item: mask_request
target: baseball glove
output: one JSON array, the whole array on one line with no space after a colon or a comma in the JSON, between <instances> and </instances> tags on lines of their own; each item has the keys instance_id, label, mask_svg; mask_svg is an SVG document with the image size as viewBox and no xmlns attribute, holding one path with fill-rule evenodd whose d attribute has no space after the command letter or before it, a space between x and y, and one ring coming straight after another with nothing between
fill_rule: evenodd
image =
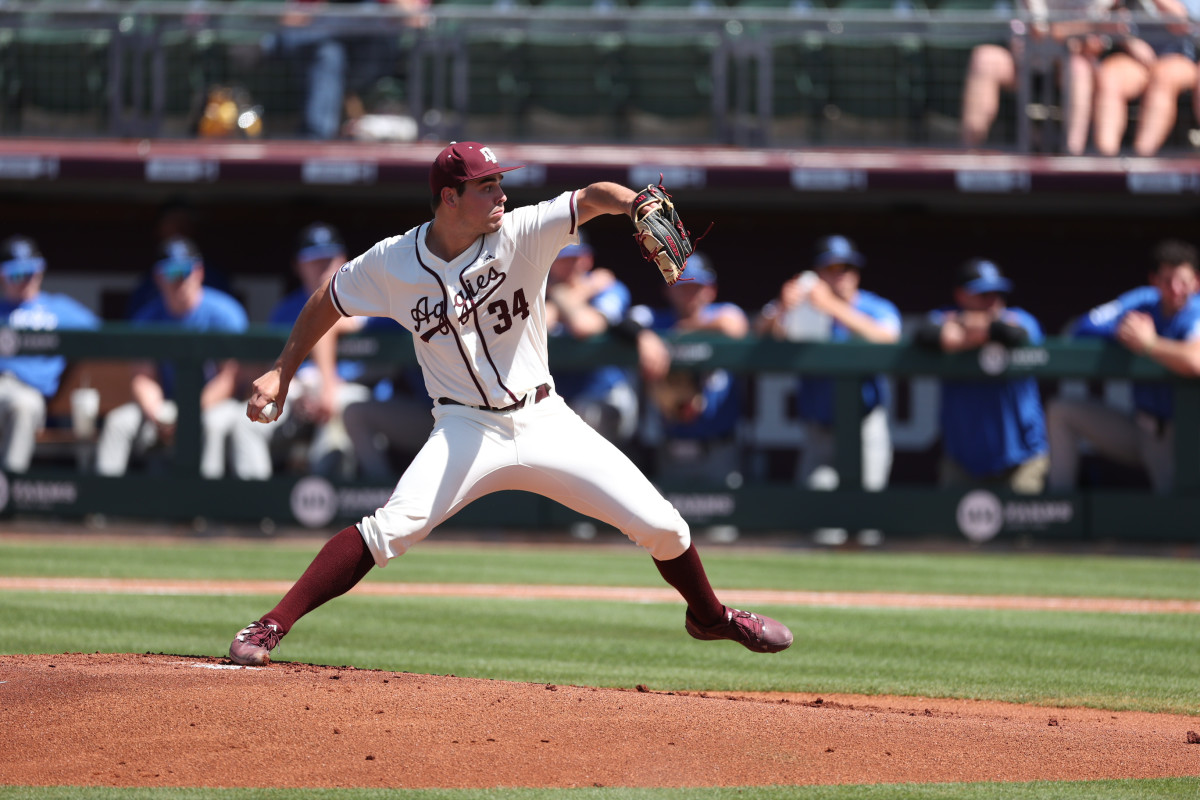
<instances>
[{"instance_id":1,"label":"baseball glove","mask_svg":"<svg viewBox=\"0 0 1200 800\"><path fill-rule=\"evenodd\" d=\"M632 206L632 217L636 231L634 236L645 259L655 264L668 285L673 285L680 279L686 267L686 263L694 248L694 243L676 211L674 203L662 184L660 175L659 185L650 184L637 195ZM707 234L707 230L696 241Z\"/></svg>"}]
</instances>

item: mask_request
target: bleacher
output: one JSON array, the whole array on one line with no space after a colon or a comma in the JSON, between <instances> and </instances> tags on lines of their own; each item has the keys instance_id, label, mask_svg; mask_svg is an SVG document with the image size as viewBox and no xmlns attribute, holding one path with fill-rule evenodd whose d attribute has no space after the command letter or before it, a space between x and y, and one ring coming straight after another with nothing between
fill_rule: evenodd
<instances>
[{"instance_id":1,"label":"bleacher","mask_svg":"<svg viewBox=\"0 0 1200 800\"><path fill-rule=\"evenodd\" d=\"M1019 14L1004 0L440 0L423 16L409 16L384 5L332 5L321 12L349 36L387 38L400 54L364 93L367 108L414 119L416 138L568 142L593 141L670 144L905 146L956 146L963 80L972 46L984 42L1006 43L1027 36ZM281 56L270 46L300 7L275 0L127 2L42 0L0 4L0 130L7 136L93 136L192 137L212 87L239 86L261 111L266 138L293 137L303 101L302 62ZM989 145L1000 150L1058 152L1057 80L1024 69L1020 101L1007 97ZM1195 122L1187 95L1167 151L1190 151L1189 133Z\"/></svg>"}]
</instances>

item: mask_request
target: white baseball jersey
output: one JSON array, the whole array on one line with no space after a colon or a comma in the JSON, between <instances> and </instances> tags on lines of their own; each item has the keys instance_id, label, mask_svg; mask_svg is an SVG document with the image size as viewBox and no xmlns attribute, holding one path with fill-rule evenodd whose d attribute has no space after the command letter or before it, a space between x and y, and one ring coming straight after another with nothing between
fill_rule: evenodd
<instances>
[{"instance_id":1,"label":"white baseball jersey","mask_svg":"<svg viewBox=\"0 0 1200 800\"><path fill-rule=\"evenodd\" d=\"M551 200L506 212L500 231L481 237L466 251L449 263L431 254L425 241L430 222L385 240L340 268L330 281L330 294L336 308L343 316L383 316L393 318L412 333L416 354L431 398L448 398L465 404L498 408L518 402L541 384L552 384L548 363L544 297L549 267L561 248L578 240L578 218L574 192L566 192Z\"/></svg>"}]
</instances>

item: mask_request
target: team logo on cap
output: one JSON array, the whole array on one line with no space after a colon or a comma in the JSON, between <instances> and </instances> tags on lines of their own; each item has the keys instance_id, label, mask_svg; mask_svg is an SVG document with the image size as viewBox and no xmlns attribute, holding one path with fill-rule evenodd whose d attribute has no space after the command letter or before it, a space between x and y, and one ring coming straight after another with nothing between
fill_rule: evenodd
<instances>
[{"instance_id":1,"label":"team logo on cap","mask_svg":"<svg viewBox=\"0 0 1200 800\"><path fill-rule=\"evenodd\" d=\"M983 261L978 264L978 273L980 278L990 281L994 281L1000 278L1000 274L998 269L995 264L989 261Z\"/></svg>"},{"instance_id":2,"label":"team logo on cap","mask_svg":"<svg viewBox=\"0 0 1200 800\"><path fill-rule=\"evenodd\" d=\"M491 163L499 163L498 158L490 148L485 146L478 150L485 160Z\"/></svg>"}]
</instances>

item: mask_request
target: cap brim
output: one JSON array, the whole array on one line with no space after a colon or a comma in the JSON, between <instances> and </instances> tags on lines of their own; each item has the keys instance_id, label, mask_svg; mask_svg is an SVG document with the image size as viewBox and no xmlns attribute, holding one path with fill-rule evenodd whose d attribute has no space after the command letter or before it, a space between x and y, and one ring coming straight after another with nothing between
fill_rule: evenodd
<instances>
[{"instance_id":1,"label":"cap brim","mask_svg":"<svg viewBox=\"0 0 1200 800\"><path fill-rule=\"evenodd\" d=\"M44 259L38 258L20 258L10 260L0 264L0 273L6 278L11 279L33 275L43 271L45 267L45 263Z\"/></svg>"},{"instance_id":2,"label":"cap brim","mask_svg":"<svg viewBox=\"0 0 1200 800\"><path fill-rule=\"evenodd\" d=\"M334 244L320 244L303 248L298 251L296 255L296 259L301 262L320 259L328 259L344 252L344 247Z\"/></svg>"},{"instance_id":3,"label":"cap brim","mask_svg":"<svg viewBox=\"0 0 1200 800\"><path fill-rule=\"evenodd\" d=\"M1006 294L1011 293L1013 287L1011 282L1006 278L999 278L991 279L981 278L963 284L962 288L970 294L1001 293Z\"/></svg>"},{"instance_id":4,"label":"cap brim","mask_svg":"<svg viewBox=\"0 0 1200 800\"><path fill-rule=\"evenodd\" d=\"M163 259L155 264L154 270L156 274L171 279L188 277L194 270L199 262L193 260Z\"/></svg>"},{"instance_id":5,"label":"cap brim","mask_svg":"<svg viewBox=\"0 0 1200 800\"><path fill-rule=\"evenodd\" d=\"M866 260L860 255L856 253L848 254L825 253L817 257L813 264L814 268L819 269L836 264L844 264L861 270Z\"/></svg>"},{"instance_id":6,"label":"cap brim","mask_svg":"<svg viewBox=\"0 0 1200 800\"><path fill-rule=\"evenodd\" d=\"M491 176L515 170L524 168L525 165L498 166L488 169L466 180L474 180Z\"/></svg>"}]
</instances>

